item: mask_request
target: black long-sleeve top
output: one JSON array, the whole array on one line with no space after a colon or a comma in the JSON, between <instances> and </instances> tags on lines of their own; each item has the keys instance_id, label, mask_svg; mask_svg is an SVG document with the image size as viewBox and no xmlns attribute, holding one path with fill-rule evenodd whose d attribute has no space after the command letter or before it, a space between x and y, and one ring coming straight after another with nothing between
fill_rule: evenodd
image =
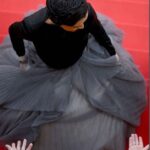
<instances>
[{"instance_id":1,"label":"black long-sleeve top","mask_svg":"<svg viewBox=\"0 0 150 150\"><path fill-rule=\"evenodd\" d=\"M84 49L87 44L88 40L88 34L91 33L95 38L99 44L105 47L108 51L110 55L114 55L116 53L114 48L109 38L100 22L97 18L96 14L94 10L90 4L88 4L88 17L84 24L84 29L77 30L76 32L69 32L54 24L50 25L45 23L45 20L40 20L40 17L45 10L45 8L43 8L29 17L23 19L22 21L13 23L9 28L9 32L12 43L14 49L18 55L18 56L22 56L25 55L25 49L24 45L23 40L24 39L32 41L40 58L50 67L57 69L67 68L68 67L74 64L82 55Z\"/></svg>"}]
</instances>

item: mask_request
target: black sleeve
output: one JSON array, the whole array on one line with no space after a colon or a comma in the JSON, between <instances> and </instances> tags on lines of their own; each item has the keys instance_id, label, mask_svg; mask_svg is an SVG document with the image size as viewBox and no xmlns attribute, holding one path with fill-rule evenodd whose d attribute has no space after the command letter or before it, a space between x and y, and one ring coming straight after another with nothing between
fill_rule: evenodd
<instances>
[{"instance_id":1,"label":"black sleeve","mask_svg":"<svg viewBox=\"0 0 150 150\"><path fill-rule=\"evenodd\" d=\"M41 9L29 16L24 18L22 21L18 22L16 22L10 25L9 28L9 33L13 47L16 52L19 55L17 56L21 56L25 55L25 49L23 39L30 40L34 39L33 38L34 31L38 30L38 29L48 17L48 13L47 13L48 11L46 7L45 7Z\"/></svg>"},{"instance_id":2,"label":"black sleeve","mask_svg":"<svg viewBox=\"0 0 150 150\"><path fill-rule=\"evenodd\" d=\"M107 50L111 56L116 54L116 52L114 46L112 44L110 39L107 34L102 25L98 19L96 13L90 4L89 5L89 18L90 16L89 22L90 20L89 25L89 29L91 34L93 35L100 45L104 46Z\"/></svg>"},{"instance_id":3,"label":"black sleeve","mask_svg":"<svg viewBox=\"0 0 150 150\"><path fill-rule=\"evenodd\" d=\"M32 40L32 36L31 35L26 28L23 22L23 21L19 22L16 22L10 25L9 28L9 33L10 37L13 47L16 52L18 56L22 56L25 55L25 49L23 39L30 40Z\"/></svg>"}]
</instances>

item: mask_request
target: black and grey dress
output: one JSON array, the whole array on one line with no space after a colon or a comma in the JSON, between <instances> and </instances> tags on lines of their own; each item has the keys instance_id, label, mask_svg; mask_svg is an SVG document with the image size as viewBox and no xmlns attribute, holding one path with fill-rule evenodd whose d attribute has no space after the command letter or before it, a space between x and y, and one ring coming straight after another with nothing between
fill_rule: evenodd
<instances>
[{"instance_id":1,"label":"black and grey dress","mask_svg":"<svg viewBox=\"0 0 150 150\"><path fill-rule=\"evenodd\" d=\"M41 9L32 15L23 19L21 22L17 22L11 25L9 29L10 36L0 46L0 144L15 142L19 139L27 138L28 142L34 142L33 150L124 150L126 138L131 129L140 124L140 116L144 109L146 104L145 95L145 85L144 80L141 74L138 70L129 54L122 48L122 32L116 28L110 19L105 16L100 14L96 14L91 5L89 3L89 15L84 29L73 32L68 32L56 25L49 25L45 23L46 15L44 20L40 20L40 16L46 11L46 7ZM19 67L18 56L22 56L26 54L31 69L23 72ZM115 56L116 52L119 56L119 62Z\"/></svg>"}]
</instances>

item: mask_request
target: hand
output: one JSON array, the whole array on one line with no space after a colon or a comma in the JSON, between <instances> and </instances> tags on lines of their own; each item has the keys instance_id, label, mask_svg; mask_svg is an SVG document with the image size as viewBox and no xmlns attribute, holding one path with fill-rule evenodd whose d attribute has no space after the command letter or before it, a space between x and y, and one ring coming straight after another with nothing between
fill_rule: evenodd
<instances>
[{"instance_id":1,"label":"hand","mask_svg":"<svg viewBox=\"0 0 150 150\"><path fill-rule=\"evenodd\" d=\"M19 56L20 68L21 70L26 71L30 68L29 63L28 65L28 60L27 56L21 56L20 58Z\"/></svg>"},{"instance_id":2,"label":"hand","mask_svg":"<svg viewBox=\"0 0 150 150\"><path fill-rule=\"evenodd\" d=\"M17 141L17 146L15 146L15 143L12 143L11 147L10 145L5 145L5 147L9 150L31 150L33 146L33 144L31 143L29 144L27 148L26 149L27 140L25 139L24 138L23 143L21 147L21 141Z\"/></svg>"},{"instance_id":3,"label":"hand","mask_svg":"<svg viewBox=\"0 0 150 150\"><path fill-rule=\"evenodd\" d=\"M115 54L115 56L118 62L120 59L118 54L117 54Z\"/></svg>"},{"instance_id":4,"label":"hand","mask_svg":"<svg viewBox=\"0 0 150 150\"><path fill-rule=\"evenodd\" d=\"M132 134L129 139L129 150L148 150L149 149L149 145L148 145L144 147L143 146L143 142L142 137L140 137L138 138L137 134Z\"/></svg>"},{"instance_id":5,"label":"hand","mask_svg":"<svg viewBox=\"0 0 150 150\"><path fill-rule=\"evenodd\" d=\"M26 71L30 69L30 67L28 63L24 63L20 62L20 69L24 71Z\"/></svg>"},{"instance_id":6,"label":"hand","mask_svg":"<svg viewBox=\"0 0 150 150\"><path fill-rule=\"evenodd\" d=\"M48 19L44 22L51 25L52 24L54 24L52 20L50 19Z\"/></svg>"}]
</instances>

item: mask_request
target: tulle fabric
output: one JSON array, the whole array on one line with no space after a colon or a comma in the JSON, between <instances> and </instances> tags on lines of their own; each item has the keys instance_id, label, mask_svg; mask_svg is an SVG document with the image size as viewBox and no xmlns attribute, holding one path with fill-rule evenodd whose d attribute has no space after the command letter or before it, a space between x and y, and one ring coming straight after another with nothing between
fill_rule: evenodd
<instances>
[{"instance_id":1,"label":"tulle fabric","mask_svg":"<svg viewBox=\"0 0 150 150\"><path fill-rule=\"evenodd\" d=\"M8 143L20 139L27 138L29 142L37 141L36 140L39 134L46 130L46 134L42 135L40 139L48 139L47 141L52 140L45 150L51 149L56 150L63 150L58 146L60 141L55 139L60 138L64 141L60 145L66 150L84 149L91 150L92 144L94 150L107 148L107 141L110 148L113 143L111 140L117 140L113 138L118 137L122 138L122 143L118 144L118 148L113 146L113 150L121 149L120 145L125 143L124 138L126 135L129 127L128 124L135 126L139 125L140 121L140 116L144 109L146 104L145 95L145 83L143 77L134 63L131 57L122 46L122 33L113 23L109 18L101 14L97 15L103 25L113 44L119 56L120 60L118 61L115 56L110 56L105 48L99 45L92 35L90 33L88 44L81 58L72 66L66 69L58 70L48 67L38 56L32 42L26 41L25 40L26 54L29 60L30 69L26 71L22 71L19 67L18 57L12 47L11 42L9 37L7 37L0 47L0 125L0 141ZM61 121L69 120L67 123L61 123ZM43 149L38 146L34 149ZM66 142L68 142L68 147L66 147ZM112 134L108 139L109 133ZM100 141L101 143L96 143L96 141ZM71 96L73 92L75 96ZM84 133L80 134L82 130ZM36 145L40 143L38 141Z\"/></svg>"}]
</instances>

